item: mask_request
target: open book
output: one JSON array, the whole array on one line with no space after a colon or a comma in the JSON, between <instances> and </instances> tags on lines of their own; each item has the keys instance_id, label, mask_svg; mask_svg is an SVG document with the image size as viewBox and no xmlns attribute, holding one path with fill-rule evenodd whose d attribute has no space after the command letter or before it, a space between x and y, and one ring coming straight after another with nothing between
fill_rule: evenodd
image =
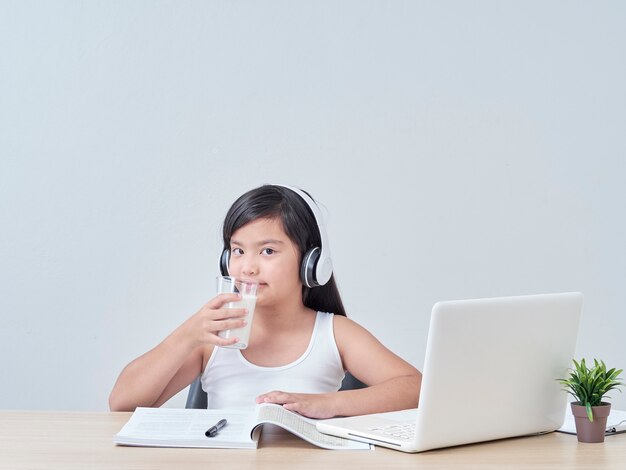
<instances>
[{"instance_id":1,"label":"open book","mask_svg":"<svg viewBox=\"0 0 626 470\"><path fill-rule=\"evenodd\" d=\"M127 423L114 438L114 443L118 445L166 447L236 448L256 448L263 424L274 424L315 445L327 449L370 449L369 444L323 434L317 431L314 420L289 411L279 405L271 404L260 404L253 411L235 410L147 408L137 408ZM215 437L207 437L204 433L222 419L226 419L227 423Z\"/></svg>"}]
</instances>

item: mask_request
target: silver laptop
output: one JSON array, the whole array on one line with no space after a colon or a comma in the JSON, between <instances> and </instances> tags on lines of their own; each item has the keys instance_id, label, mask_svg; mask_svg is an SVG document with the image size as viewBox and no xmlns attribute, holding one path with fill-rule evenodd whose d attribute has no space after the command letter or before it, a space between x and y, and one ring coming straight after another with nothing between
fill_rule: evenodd
<instances>
[{"instance_id":1,"label":"silver laptop","mask_svg":"<svg viewBox=\"0 0 626 470\"><path fill-rule=\"evenodd\" d=\"M574 354L582 303L582 293L560 293L539 295L439 302L433 306L428 336L419 405L419 409L317 421L319 432L366 442L406 452L413 452L524 435L540 434L557 430L563 423L568 397L556 379L565 376Z\"/></svg>"}]
</instances>

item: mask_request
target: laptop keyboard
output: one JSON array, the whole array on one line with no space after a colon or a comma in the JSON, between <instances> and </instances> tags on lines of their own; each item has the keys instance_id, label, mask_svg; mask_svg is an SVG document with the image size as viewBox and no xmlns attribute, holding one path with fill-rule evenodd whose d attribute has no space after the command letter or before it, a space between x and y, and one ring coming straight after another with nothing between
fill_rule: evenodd
<instances>
[{"instance_id":1,"label":"laptop keyboard","mask_svg":"<svg viewBox=\"0 0 626 470\"><path fill-rule=\"evenodd\" d=\"M368 431L378 433L398 439L407 440L413 440L415 436L415 423L401 423L384 426L376 426L368 428Z\"/></svg>"}]
</instances>

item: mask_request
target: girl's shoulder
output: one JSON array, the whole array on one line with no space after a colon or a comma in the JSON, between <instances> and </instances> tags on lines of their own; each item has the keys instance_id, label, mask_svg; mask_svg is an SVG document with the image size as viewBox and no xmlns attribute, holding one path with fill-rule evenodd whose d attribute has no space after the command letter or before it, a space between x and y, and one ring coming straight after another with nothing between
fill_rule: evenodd
<instances>
[{"instance_id":1,"label":"girl's shoulder","mask_svg":"<svg viewBox=\"0 0 626 470\"><path fill-rule=\"evenodd\" d=\"M372 333L355 321L346 317L334 315L334 331L335 341L344 365L350 370L348 366L353 367L362 358L369 357L373 355L380 355L384 353L384 347Z\"/></svg>"},{"instance_id":2,"label":"girl's shoulder","mask_svg":"<svg viewBox=\"0 0 626 470\"><path fill-rule=\"evenodd\" d=\"M335 326L344 327L348 327L351 325L356 325L357 323L345 316L341 315L333 314L333 322Z\"/></svg>"},{"instance_id":3,"label":"girl's shoulder","mask_svg":"<svg viewBox=\"0 0 626 470\"><path fill-rule=\"evenodd\" d=\"M333 325L335 333L336 339L340 340L345 339L349 339L356 336L363 336L361 335L371 336L368 330L367 330L355 321L347 317L339 315L334 315L333 320Z\"/></svg>"}]
</instances>

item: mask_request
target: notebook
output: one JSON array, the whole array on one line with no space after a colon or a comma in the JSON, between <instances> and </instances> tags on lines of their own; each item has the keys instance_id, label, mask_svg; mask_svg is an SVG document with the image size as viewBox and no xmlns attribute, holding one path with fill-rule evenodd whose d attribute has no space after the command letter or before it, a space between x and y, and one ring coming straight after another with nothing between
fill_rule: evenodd
<instances>
[{"instance_id":1,"label":"notebook","mask_svg":"<svg viewBox=\"0 0 626 470\"><path fill-rule=\"evenodd\" d=\"M525 435L541 434L559 429L564 421L567 396L556 378L565 377L574 354L582 303L582 293L559 293L536 295L438 302L432 308L418 409L317 421L316 426L320 432L383 446L407 452L418 452L439 448Z\"/></svg>"}]
</instances>

